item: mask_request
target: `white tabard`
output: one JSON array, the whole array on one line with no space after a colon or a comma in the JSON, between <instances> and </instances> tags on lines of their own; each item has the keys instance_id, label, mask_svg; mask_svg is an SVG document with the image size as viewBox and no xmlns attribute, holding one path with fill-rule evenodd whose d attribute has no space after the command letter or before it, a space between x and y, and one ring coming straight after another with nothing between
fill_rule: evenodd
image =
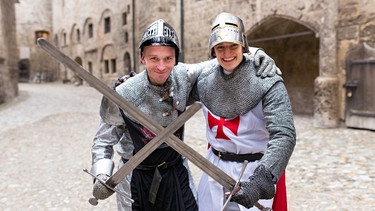
<instances>
[{"instance_id":1,"label":"white tabard","mask_svg":"<svg viewBox=\"0 0 375 211\"><path fill-rule=\"evenodd\" d=\"M237 154L260 153L264 153L266 149L269 138L269 134L265 126L262 108L262 104L261 102L253 109L244 115L231 119L225 119L212 114L203 104L202 108L206 122L206 135L210 147L214 147L217 151L234 153ZM206 174L204 172L198 185L198 202L200 211L217 211L221 210L226 200L224 194L229 191L226 190L218 183ZM206 158L237 181L238 178L243 165L243 163L222 160L209 149ZM241 180L244 181L248 179L253 173L258 164L258 161L254 161L249 163L246 168ZM232 210L242 211L249 210L259 210L255 207L248 209L234 202L230 202L226 209L227 211ZM267 207L272 207L273 198L270 200L261 200L258 202Z\"/></svg>"}]
</instances>

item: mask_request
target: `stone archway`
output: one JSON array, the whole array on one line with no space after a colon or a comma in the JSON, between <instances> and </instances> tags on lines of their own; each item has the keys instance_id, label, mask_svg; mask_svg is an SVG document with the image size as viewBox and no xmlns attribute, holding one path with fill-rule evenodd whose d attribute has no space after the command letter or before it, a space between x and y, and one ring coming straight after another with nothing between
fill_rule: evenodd
<instances>
[{"instance_id":1,"label":"stone archway","mask_svg":"<svg viewBox=\"0 0 375 211\"><path fill-rule=\"evenodd\" d=\"M292 20L278 17L273 17L256 26L249 32L247 36L250 46L263 48L266 53L274 59L278 67L282 70L284 81L288 91L294 114L302 114L313 115L314 111L314 81L319 75L319 39L315 36L315 32L303 25Z\"/></svg>"}]
</instances>

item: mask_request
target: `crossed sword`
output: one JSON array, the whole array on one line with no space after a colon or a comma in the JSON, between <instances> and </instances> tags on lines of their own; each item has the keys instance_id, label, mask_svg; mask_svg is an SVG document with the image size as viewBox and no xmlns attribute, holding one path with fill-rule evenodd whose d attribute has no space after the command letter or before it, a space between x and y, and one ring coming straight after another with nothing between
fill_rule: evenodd
<instances>
[{"instance_id":1,"label":"crossed sword","mask_svg":"<svg viewBox=\"0 0 375 211\"><path fill-rule=\"evenodd\" d=\"M106 187L119 193L124 196L115 187L134 169L146 158L163 143L165 142L176 151L185 157L207 174L214 179L224 187L230 191L229 200L234 193L235 194L238 188L240 177L236 183L236 181L204 157L182 141L172 134L177 130L192 116L201 108L201 104L197 102L192 105L174 121L165 128L160 125L152 119L147 116L132 104L127 101L116 92L97 78L87 71L80 65L43 38L39 38L36 43L50 55L75 72L79 77L83 79L114 103L120 108L124 110L131 116L153 133L158 135L154 138L129 160L105 182L101 181ZM273 210L256 202L255 205L260 211L271 211ZM85 172L96 178L97 177L85 169L84 170ZM96 200L94 198L90 203Z\"/></svg>"}]
</instances>

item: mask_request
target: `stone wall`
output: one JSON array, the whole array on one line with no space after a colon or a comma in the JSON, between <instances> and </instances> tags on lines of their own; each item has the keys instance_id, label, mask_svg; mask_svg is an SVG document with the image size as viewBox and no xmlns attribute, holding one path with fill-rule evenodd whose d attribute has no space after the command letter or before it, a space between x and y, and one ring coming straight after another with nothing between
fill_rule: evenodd
<instances>
[{"instance_id":1,"label":"stone wall","mask_svg":"<svg viewBox=\"0 0 375 211\"><path fill-rule=\"evenodd\" d=\"M324 5L322 1L317 1L311 0L302 2L298 0L284 1L280 1L264 0L260 1L254 0L246 0L236 1L226 0L222 1L214 0L208 0L204 1L189 1L185 2L185 28L184 28L186 36L186 62L198 62L202 58L207 57L208 53L208 39L209 37L211 24L217 14L224 11L229 12L238 16L243 20L246 30L248 36L252 33L252 29L256 28L256 26L273 17L281 17L294 20L295 21L305 25L315 31L319 32L321 24L321 19L316 17L322 17Z\"/></svg>"},{"instance_id":2,"label":"stone wall","mask_svg":"<svg viewBox=\"0 0 375 211\"><path fill-rule=\"evenodd\" d=\"M177 0L147 0L143 1L129 0L105 0L101 1L83 0L54 0L39 9L31 0L25 0L26 6L41 11L41 15L29 15L29 19L35 19L28 28L24 21L23 34L40 29L51 32L49 39L65 53L78 62L86 69L109 85L119 76L132 70L141 71L140 54L138 47L144 29L152 22L160 18L164 19L176 29L180 40L183 62L194 63L208 59L208 41L211 24L217 14L224 11L232 13L241 18L244 22L247 37L252 46L263 48L276 62L283 72L283 77L291 99L294 113L314 115L314 127L337 127L344 118L345 104L345 90L342 86L345 82L345 54L363 40L371 46L375 46L375 2L368 0L309 0L305 1L295 0L286 1L262 0L193 0L189 1ZM73 73L60 64L53 73L54 77L69 81L75 78ZM37 51L39 57L30 65L34 67L38 62L47 63L48 69L55 67L51 60L45 62L46 55ZM110 18L111 31L105 34L105 21ZM19 44L30 46L36 36L30 36L34 38ZM52 16L49 21L39 23L40 17ZM89 25L93 26L93 36L89 37ZM38 0L36 4L41 5L45 0ZM111 67L112 61L116 64L115 70ZM258 41L263 38L270 38L265 41ZM28 11L24 6L23 12ZM287 37L280 38L279 34Z\"/></svg>"},{"instance_id":3,"label":"stone wall","mask_svg":"<svg viewBox=\"0 0 375 211\"><path fill-rule=\"evenodd\" d=\"M0 2L0 103L8 102L12 99L18 95L18 70L17 66L18 56L18 52L16 36L16 32L15 5L16 1L12 0L4 0Z\"/></svg>"},{"instance_id":4,"label":"stone wall","mask_svg":"<svg viewBox=\"0 0 375 211\"><path fill-rule=\"evenodd\" d=\"M133 14L131 4L132 0L110 0L100 1L82 0L78 1L72 0L66 0L64 1L54 1L53 5L53 43L57 46L65 53L75 60L81 61L81 65L95 76L110 84L121 75L127 73L134 68L133 47ZM60 64L60 69L63 79L68 81L75 80L74 73ZM106 21L109 22L110 31L106 33L105 30Z\"/></svg>"},{"instance_id":5,"label":"stone wall","mask_svg":"<svg viewBox=\"0 0 375 211\"><path fill-rule=\"evenodd\" d=\"M277 61L283 69L286 80L290 81L287 85L294 109L294 111L309 110L314 114L314 125L317 127L336 127L339 122L338 112L342 109L338 105L337 96L339 92L339 87L336 60L336 31L335 27L337 20L338 1L320 0L301 1L297 0L285 1L276 1L267 0L259 1L255 0L239 1L213 1L189 1L186 5L186 11L190 11L191 24L186 26L185 31L189 34L189 38L186 42L186 54L187 62L198 62L200 58L207 58L207 45L210 24L218 13L224 11L232 13L243 19L248 37L250 37L254 31L267 31L268 34L263 33L259 33L259 37L251 37L254 39L275 35L282 34L289 34L294 32L294 28L287 28L289 24L285 24L286 29L278 27L277 23L283 22L292 24L296 26L303 26L311 31L313 36L319 37L319 41L317 43L319 47L317 51L311 51L317 58L315 63L306 70L301 64L299 67L297 62L293 61L293 66L283 64L289 60L309 60L309 55L294 55L291 51L296 50L304 46L309 46L309 41L301 42L294 48L289 45L293 38L283 42L279 42L279 47L273 41L270 46L265 44L257 46L262 48L274 55L280 57ZM324 97L327 103L321 104L316 99L317 93L324 93L329 95ZM296 80L305 83L296 87L291 86ZM292 68L299 70L301 75L294 73ZM304 90L300 88L307 88L307 92L297 90ZM283 48L287 43L289 48ZM194 52L189 58L189 52ZM319 80L319 83L314 83L314 80ZM326 92L327 87L329 87L330 92ZM290 52L284 54L285 50ZM307 78L308 82L302 79ZM319 68L314 70L309 68ZM335 81L332 86L332 80ZM268 22L269 24L261 25Z\"/></svg>"},{"instance_id":6,"label":"stone wall","mask_svg":"<svg viewBox=\"0 0 375 211\"><path fill-rule=\"evenodd\" d=\"M26 61L30 64L28 70L28 78L20 78L21 80L39 83L42 82L49 82L57 80L59 77L60 72L57 68L57 63L50 58L45 52L36 45L36 41L38 37L43 37L51 41L53 40L52 11L52 1L38 0L23 0L18 4L16 5L18 42L20 51L20 60Z\"/></svg>"},{"instance_id":7,"label":"stone wall","mask_svg":"<svg viewBox=\"0 0 375 211\"><path fill-rule=\"evenodd\" d=\"M156 3L153 1L134 1L128 0L124 1L120 0L114 1L100 1L82 0L78 2L73 0L66 0L64 1L53 1L52 6L53 15L52 19L53 31L53 36L49 40L73 59L79 61L81 65L95 76L110 84L121 75L128 73L131 70L141 71L143 68L140 63L139 51L138 46L142 34L145 29L151 22L160 18L164 19L176 28L179 37L181 33L180 26L180 5L177 1L163 0ZM60 78L67 81L71 81L76 79L74 73L59 63ZM110 25L111 31L108 33L104 32L105 20L110 16ZM106 61L117 63L115 69L110 69L108 73L106 69ZM89 25L93 26L93 35L89 38ZM133 19L133 13L137 15L136 19ZM148 11L154 12L144 12L146 7ZM126 23L124 23L124 16L126 16ZM78 40L78 33L80 37Z\"/></svg>"}]
</instances>

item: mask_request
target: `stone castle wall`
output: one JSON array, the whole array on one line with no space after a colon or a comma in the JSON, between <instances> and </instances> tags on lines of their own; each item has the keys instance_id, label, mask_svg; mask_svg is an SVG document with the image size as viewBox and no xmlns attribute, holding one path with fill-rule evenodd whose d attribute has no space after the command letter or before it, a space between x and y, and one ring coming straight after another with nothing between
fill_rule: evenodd
<instances>
[{"instance_id":1,"label":"stone castle wall","mask_svg":"<svg viewBox=\"0 0 375 211\"><path fill-rule=\"evenodd\" d=\"M0 66L0 103L8 102L12 99L18 95L18 70L17 66L18 56L18 52L16 34L16 27L15 5L16 1L12 0L5 0L0 2Z\"/></svg>"},{"instance_id":2,"label":"stone castle wall","mask_svg":"<svg viewBox=\"0 0 375 211\"><path fill-rule=\"evenodd\" d=\"M19 78L24 81L45 82L53 81L59 79L59 72L56 68L57 63L50 59L48 55L35 44L38 37L44 37L47 39L53 38L52 25L52 1L36 0L22 0L20 3L16 4L17 18L17 37L20 53L20 61L25 61L29 63L28 70L28 76Z\"/></svg>"},{"instance_id":3,"label":"stone castle wall","mask_svg":"<svg viewBox=\"0 0 375 211\"><path fill-rule=\"evenodd\" d=\"M367 0L309 0L305 1L293 0L288 1L254 0L208 0L204 1L152 0L139 1L131 0L105 0L101 1L81 0L48 1L41 9L33 5L35 1L27 0L21 2L24 6L21 12L27 19L34 19L34 22L26 21L20 23L24 26L18 28L23 35L36 30L44 30L49 32L49 40L65 53L78 62L86 69L109 85L119 76L133 70L140 71L144 68L141 66L138 45L143 31L152 22L160 18L164 19L176 29L180 40L183 62L194 63L208 59L208 40L211 24L217 14L223 11L233 13L243 20L249 41L281 35L291 36L287 38L275 38L270 41L258 42L250 45L262 48L273 57L283 72L283 76L296 112L314 115L314 125L318 127L336 127L344 117L345 107L345 90L342 86L346 81L345 56L348 51L363 41L375 48L375 2ZM75 79L74 74L62 65L55 63L36 49L30 47L30 57L33 61L31 71L39 71L34 69L50 69L54 79ZM22 46L31 46L34 42L35 34L28 39L20 42L21 55L24 49ZM28 7L41 11L37 14L33 13L27 18ZM110 33L105 33L106 18L110 18ZM303 31L309 34L292 38L293 33ZM93 26L93 36L89 37L89 25ZM38 0L38 5L43 4L44 0ZM42 63L47 66L40 66L34 63Z\"/></svg>"}]
</instances>

